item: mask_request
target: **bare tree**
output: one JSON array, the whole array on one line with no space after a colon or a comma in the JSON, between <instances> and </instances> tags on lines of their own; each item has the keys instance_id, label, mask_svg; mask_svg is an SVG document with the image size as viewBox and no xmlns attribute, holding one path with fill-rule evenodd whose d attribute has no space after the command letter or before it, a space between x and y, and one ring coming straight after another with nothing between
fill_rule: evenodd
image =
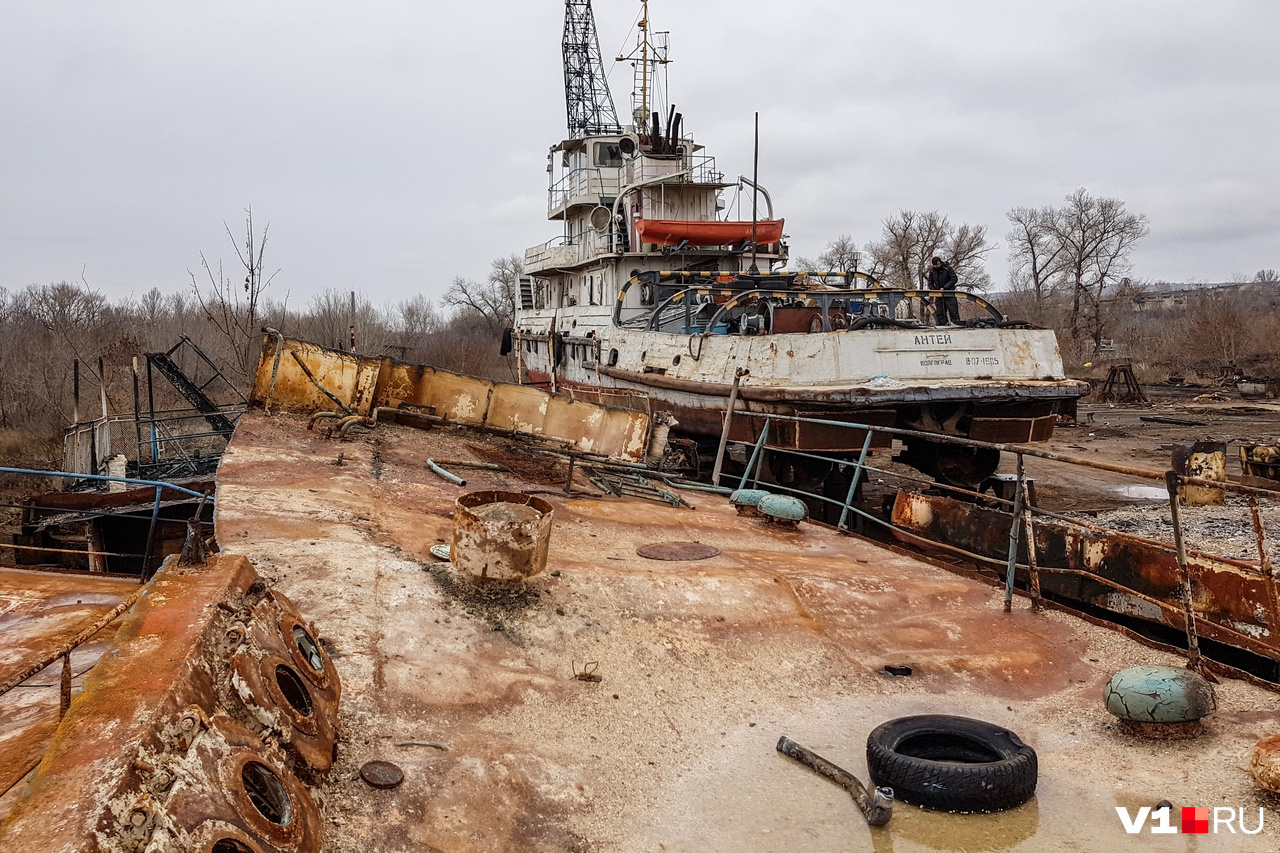
<instances>
[{"instance_id":1,"label":"bare tree","mask_svg":"<svg viewBox=\"0 0 1280 853\"><path fill-rule=\"evenodd\" d=\"M246 209L244 245L238 244L228 225L224 221L224 228L236 251L239 262L245 273L243 285L226 277L220 260L216 265L216 272L203 253L200 254L201 266L208 280L208 290L203 289L195 273L188 270L192 291L205 317L229 345L230 358L226 365L241 381L247 382L257 362L254 344L258 339L260 328L259 301L279 270L264 278L263 260L270 223L264 227L260 236L254 230L252 207Z\"/></svg>"},{"instance_id":2,"label":"bare tree","mask_svg":"<svg viewBox=\"0 0 1280 853\"><path fill-rule=\"evenodd\" d=\"M849 234L843 234L827 244L824 250L818 257L817 262L823 270L843 272L853 270L857 264L861 262L862 254L858 245Z\"/></svg>"},{"instance_id":3,"label":"bare tree","mask_svg":"<svg viewBox=\"0 0 1280 853\"><path fill-rule=\"evenodd\" d=\"M1280 283L1280 274L1273 268L1265 268L1259 270L1254 276L1253 281L1260 283Z\"/></svg>"},{"instance_id":4,"label":"bare tree","mask_svg":"<svg viewBox=\"0 0 1280 853\"><path fill-rule=\"evenodd\" d=\"M516 292L523 261L520 255L513 254L493 259L489 275L483 283L456 276L442 299L446 305L478 314L495 335L513 323Z\"/></svg>"},{"instance_id":5,"label":"bare tree","mask_svg":"<svg viewBox=\"0 0 1280 853\"><path fill-rule=\"evenodd\" d=\"M1007 217L1013 226L1007 237L1009 248L1009 284L1012 291L1029 293L1032 297L1033 321L1043 323L1045 319L1047 301L1054 289L1061 270L1063 244L1054 237L1053 221L1057 212L1051 207L1046 206L1040 208L1018 207L1008 211Z\"/></svg>"},{"instance_id":6,"label":"bare tree","mask_svg":"<svg viewBox=\"0 0 1280 853\"><path fill-rule=\"evenodd\" d=\"M1149 232L1146 215L1129 213L1123 201L1113 198L1094 198L1082 187L1067 196L1065 206L1057 210L1050 221L1051 238L1061 246L1060 258L1064 283L1071 293L1069 324L1071 340L1078 345L1086 331L1092 339L1094 354L1101 346L1100 305L1110 287L1117 285L1130 271L1130 254L1134 245Z\"/></svg>"},{"instance_id":7,"label":"bare tree","mask_svg":"<svg viewBox=\"0 0 1280 853\"><path fill-rule=\"evenodd\" d=\"M881 240L867 245L866 249L871 261L871 271L888 286L907 289L924 287L932 257L942 257L955 269L961 287L984 290L990 286L990 279L984 267L986 255L995 247L987 242L986 227L965 224L953 225L947 217L935 211L923 212L902 210L897 214L884 219Z\"/></svg>"}]
</instances>

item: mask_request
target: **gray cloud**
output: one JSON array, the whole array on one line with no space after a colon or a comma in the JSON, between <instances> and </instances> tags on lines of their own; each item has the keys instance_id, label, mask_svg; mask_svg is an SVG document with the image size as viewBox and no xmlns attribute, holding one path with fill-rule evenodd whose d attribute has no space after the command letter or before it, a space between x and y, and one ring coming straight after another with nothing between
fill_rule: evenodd
<instances>
[{"instance_id":1,"label":"gray cloud","mask_svg":"<svg viewBox=\"0 0 1280 853\"><path fill-rule=\"evenodd\" d=\"M267 263L282 270L275 287L296 301L327 287L364 289L375 300L396 299L416 290L438 297L454 275L484 276L491 258L555 237L557 224L545 222L545 152L565 131L559 48L562 6L555 2L404 3L36 4L5 2L0 58L0 287L86 277L112 295L183 286L201 251L231 259L222 221L238 233L244 204L272 226ZM1280 89L1280 5L1268 2L920 2L876 5L816 1L784 7L758 0L652 0L654 25L672 31L671 91L690 128L730 176L750 171L752 112L761 112L761 174L787 224L795 255L813 255L841 232L864 242L877 236L881 219L900 208L939 209L954 220L986 225L1001 240L1011 206L1055 203L1077 186L1123 199L1151 219L1151 235L1136 252L1136 274L1144 277L1225 279L1235 272L1280 265L1280 167L1272 151L1280 129L1275 103ZM638 2L595 0L605 64L629 44ZM610 73L620 112L626 113L631 69L623 64ZM990 272L1003 282L1003 257L997 251Z\"/></svg>"}]
</instances>

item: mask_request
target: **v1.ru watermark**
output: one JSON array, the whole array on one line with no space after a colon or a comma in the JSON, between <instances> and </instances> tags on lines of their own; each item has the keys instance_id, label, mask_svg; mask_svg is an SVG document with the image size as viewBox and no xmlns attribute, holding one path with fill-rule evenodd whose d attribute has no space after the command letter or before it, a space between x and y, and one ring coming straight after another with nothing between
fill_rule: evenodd
<instances>
[{"instance_id":1,"label":"v1.ru watermark","mask_svg":"<svg viewBox=\"0 0 1280 853\"><path fill-rule=\"evenodd\" d=\"M1220 807L1182 807L1181 828L1170 824L1171 807L1163 806L1154 810L1147 806L1140 807L1135 815L1131 815L1126 807L1117 806L1116 811L1127 834L1138 834L1142 832L1149 817L1152 821L1146 830L1155 834L1172 834L1180 832L1184 834L1226 833L1259 834L1263 829L1264 811L1260 806L1256 828L1247 828L1245 823L1246 817L1244 808Z\"/></svg>"}]
</instances>

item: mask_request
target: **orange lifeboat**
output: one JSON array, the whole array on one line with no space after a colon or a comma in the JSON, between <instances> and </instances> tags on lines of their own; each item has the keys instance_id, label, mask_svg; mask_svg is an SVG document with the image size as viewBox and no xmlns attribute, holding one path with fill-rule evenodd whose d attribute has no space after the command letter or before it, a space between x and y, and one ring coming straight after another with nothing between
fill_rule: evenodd
<instances>
[{"instance_id":1,"label":"orange lifeboat","mask_svg":"<svg viewBox=\"0 0 1280 853\"><path fill-rule=\"evenodd\" d=\"M641 219L636 221L636 229L642 243L665 245L677 245L683 242L693 246L708 246L737 245L752 240L753 223L749 221L722 221L718 220L698 221ZM762 220L755 223L756 244L767 244L779 242L782 238L784 219L772 220Z\"/></svg>"}]
</instances>

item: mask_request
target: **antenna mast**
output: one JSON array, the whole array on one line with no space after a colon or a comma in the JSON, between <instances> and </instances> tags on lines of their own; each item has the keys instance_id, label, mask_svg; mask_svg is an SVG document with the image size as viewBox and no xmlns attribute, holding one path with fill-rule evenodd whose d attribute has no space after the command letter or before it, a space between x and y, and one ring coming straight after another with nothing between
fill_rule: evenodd
<instances>
[{"instance_id":1,"label":"antenna mast","mask_svg":"<svg viewBox=\"0 0 1280 853\"><path fill-rule=\"evenodd\" d=\"M617 61L630 61L635 69L632 98L634 123L637 128L643 130L648 127L649 119L653 109L653 93L656 89L657 66L668 64L669 45L667 32L652 32L649 23L648 0L641 0L642 10L640 19L637 25L637 43L629 55L617 57Z\"/></svg>"},{"instance_id":2,"label":"antenna mast","mask_svg":"<svg viewBox=\"0 0 1280 853\"><path fill-rule=\"evenodd\" d=\"M621 133L621 129L605 75L590 0L566 0L564 28L562 41L568 128L571 137L601 134Z\"/></svg>"}]
</instances>

